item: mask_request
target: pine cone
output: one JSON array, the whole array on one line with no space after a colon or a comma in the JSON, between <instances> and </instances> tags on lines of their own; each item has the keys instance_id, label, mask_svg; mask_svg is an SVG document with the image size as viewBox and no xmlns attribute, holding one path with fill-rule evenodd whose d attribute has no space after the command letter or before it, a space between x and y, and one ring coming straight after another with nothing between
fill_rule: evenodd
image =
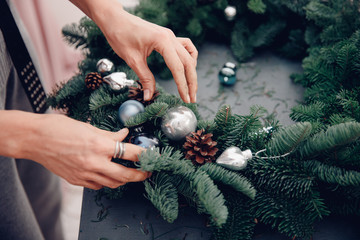
<instances>
[{"instance_id":1,"label":"pine cone","mask_svg":"<svg viewBox=\"0 0 360 240\"><path fill-rule=\"evenodd\" d=\"M103 82L103 78L102 77L99 73L95 72L92 72L88 74L87 75L85 78L85 83L87 88L90 89L94 90L98 89Z\"/></svg>"},{"instance_id":2,"label":"pine cone","mask_svg":"<svg viewBox=\"0 0 360 240\"><path fill-rule=\"evenodd\" d=\"M160 94L159 91L155 90L155 91L152 98L148 101L144 101L144 95L143 88L140 82L141 81L137 81L138 85L137 86L133 86L129 87L129 93L128 95L129 99L134 100L136 100L144 104L145 106L150 104L154 102L157 96Z\"/></svg>"},{"instance_id":3,"label":"pine cone","mask_svg":"<svg viewBox=\"0 0 360 240\"><path fill-rule=\"evenodd\" d=\"M205 134L203 129L201 130L196 131L198 132L194 132L190 133L193 135L186 137L186 141L182 147L186 150L186 154L185 158L191 160L195 165L198 164L203 164L206 162L213 162L215 158L215 155L219 149L215 147L218 143L212 140L212 138L213 134L209 133Z\"/></svg>"}]
</instances>

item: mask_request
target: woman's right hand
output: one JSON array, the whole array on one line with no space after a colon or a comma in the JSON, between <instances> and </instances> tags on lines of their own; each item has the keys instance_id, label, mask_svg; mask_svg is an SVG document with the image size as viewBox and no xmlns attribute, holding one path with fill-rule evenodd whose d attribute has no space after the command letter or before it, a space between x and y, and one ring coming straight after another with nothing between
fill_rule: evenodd
<instances>
[{"instance_id":1,"label":"woman's right hand","mask_svg":"<svg viewBox=\"0 0 360 240\"><path fill-rule=\"evenodd\" d=\"M111 161L115 149L116 141L121 141L128 135L128 129L123 129L118 132L110 132L99 129L89 124L78 121L62 115L54 114L35 114L18 111L1 111L0 118L0 124L3 124L3 130L0 137L3 137L7 133L7 142L9 146L6 151L0 146L0 155L17 155L11 157L30 159L39 163L52 172L67 180L71 184L78 185L93 189L99 189L105 186L111 188L115 188L128 182L144 181L150 174L135 168L129 168ZM146 149L132 144L126 143L125 153L122 158L131 161L138 161L138 155ZM6 148L6 144L2 146Z\"/></svg>"}]
</instances>

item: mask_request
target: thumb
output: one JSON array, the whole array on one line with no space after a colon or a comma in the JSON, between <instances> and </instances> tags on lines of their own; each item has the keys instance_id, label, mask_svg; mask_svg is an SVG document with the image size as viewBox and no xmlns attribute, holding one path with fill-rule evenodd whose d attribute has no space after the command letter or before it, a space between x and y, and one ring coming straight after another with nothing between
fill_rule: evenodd
<instances>
[{"instance_id":1,"label":"thumb","mask_svg":"<svg viewBox=\"0 0 360 240\"><path fill-rule=\"evenodd\" d=\"M155 83L155 79L147 64L146 59L136 62L137 63L133 65L135 66L130 66L138 76L144 90L144 100L147 101L151 99L154 93L156 84Z\"/></svg>"},{"instance_id":2,"label":"thumb","mask_svg":"<svg viewBox=\"0 0 360 240\"><path fill-rule=\"evenodd\" d=\"M125 139L129 132L129 129L128 128L125 128L121 129L121 130L117 132L113 132L112 134L112 138L116 141L123 141Z\"/></svg>"}]
</instances>

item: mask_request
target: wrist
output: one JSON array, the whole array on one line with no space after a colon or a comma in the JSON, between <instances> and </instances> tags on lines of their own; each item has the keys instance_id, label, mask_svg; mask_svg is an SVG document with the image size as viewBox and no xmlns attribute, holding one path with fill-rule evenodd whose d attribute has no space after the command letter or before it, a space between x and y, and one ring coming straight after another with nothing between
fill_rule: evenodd
<instances>
[{"instance_id":1,"label":"wrist","mask_svg":"<svg viewBox=\"0 0 360 240\"><path fill-rule=\"evenodd\" d=\"M39 126L39 121L41 118L41 114L36 114L13 110L2 110L0 119L1 129L0 138L2 139L2 143L0 147L0 155L16 158L28 158L32 147L36 137L37 126Z\"/></svg>"}]
</instances>

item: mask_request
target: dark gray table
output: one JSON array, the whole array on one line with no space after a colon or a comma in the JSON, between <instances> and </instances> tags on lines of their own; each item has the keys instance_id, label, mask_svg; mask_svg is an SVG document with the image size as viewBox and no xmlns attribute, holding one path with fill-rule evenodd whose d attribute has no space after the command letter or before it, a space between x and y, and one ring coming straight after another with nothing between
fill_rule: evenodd
<instances>
[{"instance_id":1,"label":"dark gray table","mask_svg":"<svg viewBox=\"0 0 360 240\"><path fill-rule=\"evenodd\" d=\"M162 219L158 212L147 199L143 196L143 187L142 183L132 184L124 197L118 200L109 200L104 198L100 200L101 206L95 201L96 191L87 189L84 190L81 220L79 236L79 240L184 240L210 240L211 228L207 227L207 221L205 217L197 214L195 209L187 206L180 207L178 219L174 223L170 224ZM313 240L360 240L360 217L330 217L325 219L316 225ZM289 240L289 238L263 227L258 227L255 232L253 240ZM100 213L107 218L99 222L98 215Z\"/></svg>"},{"instance_id":2,"label":"dark gray table","mask_svg":"<svg viewBox=\"0 0 360 240\"><path fill-rule=\"evenodd\" d=\"M213 44L207 44L199 49L198 72L199 89L197 98L199 105L199 110L204 119L212 119L219 108L224 104L230 104L234 113L242 115L248 114L251 106L256 104L266 107L270 115L274 113L281 124L286 125L293 123L289 117L290 109L302 100L303 88L295 84L290 80L289 75L295 72L301 72L301 63L285 60L268 53L263 53L252 59L247 63L241 64L237 72L237 83L232 87L222 87L218 80L218 72L226 61L235 61L227 47ZM98 206L95 201L95 191L84 189L79 237L80 240L104 239L115 240L122 239L129 240L168 239L194 240L209 239L211 231L206 225L205 217L198 215L194 209L186 207L182 207L179 213L179 217L172 225L162 219L158 212L143 195L142 184L136 184L127 191L125 196L119 200L108 200L104 198L100 201L103 207ZM313 240L360 240L360 218L346 218L329 218L317 225ZM253 236L257 240L281 240L286 238L279 234L262 229ZM177 94L176 84L170 80L158 80L159 84L169 93ZM106 209L108 214L104 220L97 221L99 212Z\"/></svg>"}]
</instances>

